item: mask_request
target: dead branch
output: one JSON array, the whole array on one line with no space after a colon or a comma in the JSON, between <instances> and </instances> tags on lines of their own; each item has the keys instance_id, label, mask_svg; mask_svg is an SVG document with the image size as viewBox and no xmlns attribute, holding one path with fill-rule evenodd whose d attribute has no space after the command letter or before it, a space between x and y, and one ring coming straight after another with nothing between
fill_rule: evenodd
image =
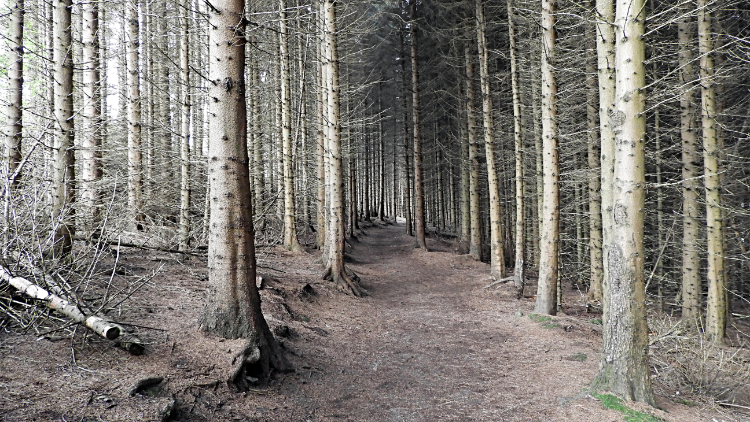
<instances>
[{"instance_id":1,"label":"dead branch","mask_svg":"<svg viewBox=\"0 0 750 422\"><path fill-rule=\"evenodd\" d=\"M28 297L40 300L47 302L49 308L59 312L77 322L89 328L102 337L111 340L113 340L120 336L121 331L117 326L96 315L87 316L81 311L79 307L58 295L52 294L43 288L21 277L14 277L7 268L0 266L0 280L6 282Z\"/></svg>"}]
</instances>

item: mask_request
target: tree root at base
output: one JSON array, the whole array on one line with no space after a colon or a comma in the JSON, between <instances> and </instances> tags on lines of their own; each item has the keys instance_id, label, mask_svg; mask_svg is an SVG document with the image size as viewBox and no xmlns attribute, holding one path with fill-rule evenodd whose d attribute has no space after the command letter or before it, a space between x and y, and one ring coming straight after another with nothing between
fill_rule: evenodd
<instances>
[{"instance_id":1,"label":"tree root at base","mask_svg":"<svg viewBox=\"0 0 750 422\"><path fill-rule=\"evenodd\" d=\"M360 278L352 271L345 268L344 270L334 273L331 267L326 269L326 270L322 278L336 283L337 288L345 292L345 293L353 295L357 297L361 297L365 296L365 292L359 285Z\"/></svg>"}]
</instances>

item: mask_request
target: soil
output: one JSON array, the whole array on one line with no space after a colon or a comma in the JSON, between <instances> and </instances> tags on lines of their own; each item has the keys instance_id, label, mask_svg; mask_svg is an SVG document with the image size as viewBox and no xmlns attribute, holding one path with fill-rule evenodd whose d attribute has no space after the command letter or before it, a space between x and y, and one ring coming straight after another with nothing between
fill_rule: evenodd
<instances>
[{"instance_id":1,"label":"soil","mask_svg":"<svg viewBox=\"0 0 750 422\"><path fill-rule=\"evenodd\" d=\"M434 236L428 239L429 253L415 248L414 238L406 236L402 225L376 223L364 229L348 249L348 266L357 273L369 295L363 298L348 297L320 278L323 269L315 263L317 252L291 253L280 248L260 250L259 262L264 278L262 293L264 313L296 370L289 374L276 374L269 384L240 394L226 384L233 356L244 346L241 340L223 340L198 332L196 323L207 295L206 258L123 248L117 264L136 275L159 269L158 274L118 309L115 319L141 327L138 334L147 342L147 353L134 357L107 341L86 335L80 327L72 337L38 339L33 334L0 333L0 419L7 421L149 421L154 420L199 421L623 421L623 414L603 407L600 401L585 393L597 370L601 337L600 315L587 313L580 291L566 284L564 313L547 320L532 315L533 296L517 300L511 285L487 289L489 266L458 254L455 241ZM657 373L654 378L659 410L630 402L628 406L670 421L748 421L750 416L713 405L707 401L660 387ZM131 392L138 380L163 376L161 384Z\"/></svg>"}]
</instances>

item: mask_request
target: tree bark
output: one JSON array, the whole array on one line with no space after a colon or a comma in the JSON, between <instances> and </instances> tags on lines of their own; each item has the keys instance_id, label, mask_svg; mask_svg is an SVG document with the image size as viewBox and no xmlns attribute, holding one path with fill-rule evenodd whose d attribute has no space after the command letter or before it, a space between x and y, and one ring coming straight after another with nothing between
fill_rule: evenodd
<instances>
[{"instance_id":1,"label":"tree bark","mask_svg":"<svg viewBox=\"0 0 750 422\"><path fill-rule=\"evenodd\" d=\"M483 0L476 0L476 18L477 44L480 68L480 83L483 101L483 116L484 140L487 170L490 211L490 275L497 279L502 279L504 272L504 251L502 218L500 198L500 182L497 169L494 134L494 125L491 86L489 76L488 49L486 39L486 24L484 14Z\"/></svg>"},{"instance_id":2,"label":"tree bark","mask_svg":"<svg viewBox=\"0 0 750 422\"><path fill-rule=\"evenodd\" d=\"M290 86L291 82L290 73L290 59L288 39L289 35L286 21L287 17L285 0L279 0L279 32L278 37L279 47L281 110L281 127L284 200L283 239L283 246L290 251L297 251L301 250L296 231L296 217L294 163L291 130L291 103Z\"/></svg>"},{"instance_id":3,"label":"tree bark","mask_svg":"<svg viewBox=\"0 0 750 422\"><path fill-rule=\"evenodd\" d=\"M646 321L644 273L644 248L645 164L644 150L646 129L645 112L645 85L644 0L618 0L615 19L616 47L615 67L616 71L614 111L610 116L610 123L616 137L615 163L612 184L603 185L603 190L613 190L611 241L605 256L608 273L603 284L603 347L599 372L593 384L595 390L609 391L628 400L640 401L651 405L655 404L650 380L648 358L648 329Z\"/></svg>"},{"instance_id":4,"label":"tree bark","mask_svg":"<svg viewBox=\"0 0 750 422\"><path fill-rule=\"evenodd\" d=\"M586 54L587 118L588 133L587 160L589 173L588 178L589 244L590 279L587 300L600 303L602 298L603 263L602 246L601 176L601 147L598 85L597 81L596 26L589 24L586 28L586 41L587 45ZM588 0L587 6L592 16L596 17L596 0Z\"/></svg>"},{"instance_id":5,"label":"tree bark","mask_svg":"<svg viewBox=\"0 0 750 422\"><path fill-rule=\"evenodd\" d=\"M128 96L127 104L128 120L128 208L132 214L131 218L138 230L143 230L144 217L143 212L143 173L141 143L141 102L139 72L139 14L138 9L140 0L135 0L127 9L127 51L126 55Z\"/></svg>"},{"instance_id":6,"label":"tree bark","mask_svg":"<svg viewBox=\"0 0 750 422\"><path fill-rule=\"evenodd\" d=\"M699 248L700 228L699 224L700 212L698 202L701 187L699 177L700 154L698 150L697 126L692 87L695 77L695 65L692 51L695 41L695 25L690 16L690 9L684 6L680 8L683 17L678 21L678 55L680 95L680 133L682 148L682 204L683 226L682 251L682 318L699 318L701 308L701 282Z\"/></svg>"},{"instance_id":7,"label":"tree bark","mask_svg":"<svg viewBox=\"0 0 750 422\"><path fill-rule=\"evenodd\" d=\"M273 369L284 371L290 369L261 312L260 299L256 284L256 265L248 164L245 87L244 80L245 54L245 29L244 2L240 0L214 0L209 8L209 143L208 170L210 190L209 279L211 294L199 321L202 330L227 338L245 338L249 341L241 354L239 363L229 382L243 391L255 380L266 380Z\"/></svg>"},{"instance_id":8,"label":"tree bark","mask_svg":"<svg viewBox=\"0 0 750 422\"><path fill-rule=\"evenodd\" d=\"M54 49L53 53L54 79L54 145L53 149L54 159L54 168L52 198L52 215L54 227L54 235L53 257L66 257L72 250L72 238L75 233L72 205L74 201L75 177L74 133L73 110L73 70L71 24L72 0L61 0L54 3L53 27Z\"/></svg>"},{"instance_id":9,"label":"tree bark","mask_svg":"<svg viewBox=\"0 0 750 422\"><path fill-rule=\"evenodd\" d=\"M341 290L361 297L363 293L357 283L356 279L348 274L344 262L345 231L344 226L344 197L343 168L341 136L339 77L339 68L337 46L336 11L336 2L332 0L322 0L325 37L325 54L322 59L325 69L327 92L327 108L328 158L330 170L330 185L328 245L329 249L327 267L323 277L332 280Z\"/></svg>"},{"instance_id":10,"label":"tree bark","mask_svg":"<svg viewBox=\"0 0 750 422\"><path fill-rule=\"evenodd\" d=\"M181 146L180 151L181 173L180 207L179 228L179 250L186 250L189 248L190 233L190 221L189 214L191 202L190 171L191 171L190 160L190 151L189 147L190 141L190 88L189 49L188 44L189 40L187 15L182 16L182 35L180 43L180 59L182 92L181 105Z\"/></svg>"},{"instance_id":11,"label":"tree bark","mask_svg":"<svg viewBox=\"0 0 750 422\"><path fill-rule=\"evenodd\" d=\"M477 125L475 113L474 70L474 64L470 49L470 41L467 41L464 46L466 80L465 89L465 101L467 124L468 162L470 167L469 174L469 198L470 220L469 249L469 255L478 260L482 260L482 235L480 202L479 169L479 159L477 139ZM471 39L468 35L467 33L467 39Z\"/></svg>"},{"instance_id":12,"label":"tree bark","mask_svg":"<svg viewBox=\"0 0 750 422\"><path fill-rule=\"evenodd\" d=\"M542 0L542 43L541 62L542 128L543 152L543 175L544 187L540 252L539 275L535 313L555 315L559 304L557 299L558 283L559 223L559 167L557 105L557 82L553 69L555 65L555 50L556 36L555 29L557 0Z\"/></svg>"},{"instance_id":13,"label":"tree bark","mask_svg":"<svg viewBox=\"0 0 750 422\"><path fill-rule=\"evenodd\" d=\"M419 84L418 38L417 21L416 2L409 2L410 12L411 68L412 118L412 129L414 164L414 193L415 209L414 213L415 227L415 235L418 248L427 250L425 228L425 200L422 151L421 126L420 117L421 110Z\"/></svg>"},{"instance_id":14,"label":"tree bark","mask_svg":"<svg viewBox=\"0 0 750 422\"><path fill-rule=\"evenodd\" d=\"M700 61L701 98L702 112L701 116L702 128L704 172L704 184L706 199L707 276L708 290L706 325L706 333L715 344L723 344L726 333L727 295L724 267L723 230L720 175L721 170L720 155L720 143L716 119L717 111L714 72L714 46L712 30L712 17L707 0L697 0L698 18L698 38Z\"/></svg>"},{"instance_id":15,"label":"tree bark","mask_svg":"<svg viewBox=\"0 0 750 422\"><path fill-rule=\"evenodd\" d=\"M517 61L517 53L514 17L514 8L512 0L508 0L507 5L510 59L511 65L511 76L513 104L514 130L515 172L515 196L516 210L515 233L515 258L514 279L518 298L522 298L524 286L524 263L525 243L524 196L524 156L522 122L519 80Z\"/></svg>"},{"instance_id":16,"label":"tree bark","mask_svg":"<svg viewBox=\"0 0 750 422\"><path fill-rule=\"evenodd\" d=\"M17 186L21 178L17 176L10 180L18 168L22 158L21 153L21 147L23 123L22 117L23 95L23 62L24 50L23 46L24 28L24 0L12 0L8 6L10 10L10 21L8 30L7 41L9 46L8 59L8 76L9 82L8 86L7 131L5 138L5 159L7 167L7 175L13 187ZM6 193L6 199L12 195L9 189Z\"/></svg>"}]
</instances>

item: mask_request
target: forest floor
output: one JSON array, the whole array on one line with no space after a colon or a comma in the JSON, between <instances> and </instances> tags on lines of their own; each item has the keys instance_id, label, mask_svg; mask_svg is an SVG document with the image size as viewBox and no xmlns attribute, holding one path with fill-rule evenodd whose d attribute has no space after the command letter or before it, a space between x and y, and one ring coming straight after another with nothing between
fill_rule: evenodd
<instances>
[{"instance_id":1,"label":"forest floor","mask_svg":"<svg viewBox=\"0 0 750 422\"><path fill-rule=\"evenodd\" d=\"M243 393L233 392L224 381L242 341L221 340L198 332L196 323L207 294L206 258L123 248L118 264L138 276L160 267L159 273L120 308L116 319L142 327L139 334L148 342L146 354L133 356L103 340L80 334L62 338L0 333L0 421L159 421L169 409L173 421L623 421L625 416L585 393L597 370L601 339L600 315L586 313L582 294L569 286L565 291L565 313L547 320L531 314L534 298L515 299L510 285L487 289L489 266L457 254L455 242L437 237L428 238L429 253L414 248L414 239L405 235L403 225L376 223L350 243L348 265L360 276L369 296L360 299L344 295L320 277L322 269L315 263L316 253L291 253L279 248L261 250L259 257L260 272L271 278L261 290L265 316L283 344L296 372L276 375L269 385ZM668 421L750 421L750 414L733 413L706 400L663 388L655 377L658 410L629 402L628 406ZM132 396L128 393L138 380L152 376L165 377L160 386Z\"/></svg>"}]
</instances>

